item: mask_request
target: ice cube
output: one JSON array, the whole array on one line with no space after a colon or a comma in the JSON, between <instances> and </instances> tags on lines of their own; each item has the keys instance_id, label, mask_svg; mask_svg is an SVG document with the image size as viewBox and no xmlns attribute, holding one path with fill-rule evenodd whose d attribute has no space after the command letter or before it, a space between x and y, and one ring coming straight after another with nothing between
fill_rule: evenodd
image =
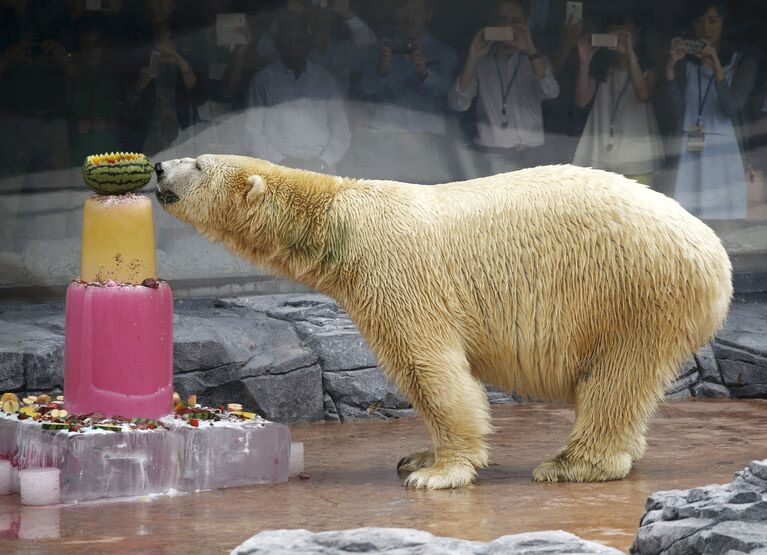
<instances>
[{"instance_id":1,"label":"ice cube","mask_svg":"<svg viewBox=\"0 0 767 555\"><path fill-rule=\"evenodd\" d=\"M21 497L22 505L54 505L61 502L60 481L60 477L61 471L57 468L28 468L20 471Z\"/></svg>"},{"instance_id":2,"label":"ice cube","mask_svg":"<svg viewBox=\"0 0 767 555\"><path fill-rule=\"evenodd\" d=\"M12 470L12 466L9 460L0 460L0 495L6 495L11 493Z\"/></svg>"},{"instance_id":3,"label":"ice cube","mask_svg":"<svg viewBox=\"0 0 767 555\"><path fill-rule=\"evenodd\" d=\"M304 447L302 442L295 442L291 444L289 463L289 474L293 476L304 473Z\"/></svg>"}]
</instances>

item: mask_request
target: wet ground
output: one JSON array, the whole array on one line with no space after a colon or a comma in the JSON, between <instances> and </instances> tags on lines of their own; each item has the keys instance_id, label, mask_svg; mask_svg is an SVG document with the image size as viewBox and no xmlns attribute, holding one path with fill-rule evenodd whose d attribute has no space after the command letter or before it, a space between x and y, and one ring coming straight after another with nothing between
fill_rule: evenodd
<instances>
[{"instance_id":1,"label":"wet ground","mask_svg":"<svg viewBox=\"0 0 767 555\"><path fill-rule=\"evenodd\" d=\"M293 478L286 484L241 488L172 497L104 502L49 508L20 507L17 495L0 497L0 537L41 537L50 539L0 539L0 551L3 555L68 554L224 554L261 529L302 528L317 531L369 526L418 528L439 535L487 541L508 533L561 529L626 551L632 542L647 495L655 491L727 482L751 460L767 458L767 401L698 401L666 403L650 426L647 453L625 481L593 484L535 484L529 481L533 467L562 447L573 419L573 410L545 405L503 405L493 407L497 432L491 439L491 466L482 471L475 487L452 491L417 491L404 489L394 470L399 457L428 445L426 430L416 417L387 422L321 423L293 427L293 440L304 442L306 479Z\"/></svg>"}]
</instances>

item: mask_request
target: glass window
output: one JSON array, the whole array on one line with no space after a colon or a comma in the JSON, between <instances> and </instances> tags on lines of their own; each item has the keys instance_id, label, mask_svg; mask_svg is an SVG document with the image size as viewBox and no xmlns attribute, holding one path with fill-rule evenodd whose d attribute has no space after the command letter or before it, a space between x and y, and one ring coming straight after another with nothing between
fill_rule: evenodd
<instances>
[{"instance_id":1,"label":"glass window","mask_svg":"<svg viewBox=\"0 0 767 555\"><path fill-rule=\"evenodd\" d=\"M767 292L767 73L760 57L765 48L765 2L565 0L289 0L285 2L250 2L243 0L0 0L0 290L3 298L62 298L67 283L78 276L83 202L89 195L80 172L86 155L120 151L143 152L155 162L210 153L242 154L297 168L356 177L401 180L426 186L546 164L574 164L622 173L673 198L717 231L733 261L738 292ZM159 273L181 296L296 291L303 288L258 270L154 206Z\"/></svg>"}]
</instances>

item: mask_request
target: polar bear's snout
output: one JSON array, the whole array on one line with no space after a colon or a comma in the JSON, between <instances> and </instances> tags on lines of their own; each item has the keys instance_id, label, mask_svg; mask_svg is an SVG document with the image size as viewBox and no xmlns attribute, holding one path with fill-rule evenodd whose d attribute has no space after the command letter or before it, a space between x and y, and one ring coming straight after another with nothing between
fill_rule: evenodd
<instances>
[{"instance_id":1,"label":"polar bear's snout","mask_svg":"<svg viewBox=\"0 0 767 555\"><path fill-rule=\"evenodd\" d=\"M185 172L184 170L189 167L196 168L196 160L191 158L185 158L172 160L155 164L155 172L157 179L157 184L156 197L161 204L165 205L172 204L180 200L174 185Z\"/></svg>"}]
</instances>

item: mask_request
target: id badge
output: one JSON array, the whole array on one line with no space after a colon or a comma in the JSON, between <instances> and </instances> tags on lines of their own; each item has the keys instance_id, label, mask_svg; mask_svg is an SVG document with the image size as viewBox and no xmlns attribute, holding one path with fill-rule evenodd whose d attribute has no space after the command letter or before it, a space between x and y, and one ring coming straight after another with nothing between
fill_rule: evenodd
<instances>
[{"instance_id":1,"label":"id badge","mask_svg":"<svg viewBox=\"0 0 767 555\"><path fill-rule=\"evenodd\" d=\"M705 136L705 130L703 126L695 125L690 125L688 132L687 150L691 152L701 152L704 150Z\"/></svg>"}]
</instances>

